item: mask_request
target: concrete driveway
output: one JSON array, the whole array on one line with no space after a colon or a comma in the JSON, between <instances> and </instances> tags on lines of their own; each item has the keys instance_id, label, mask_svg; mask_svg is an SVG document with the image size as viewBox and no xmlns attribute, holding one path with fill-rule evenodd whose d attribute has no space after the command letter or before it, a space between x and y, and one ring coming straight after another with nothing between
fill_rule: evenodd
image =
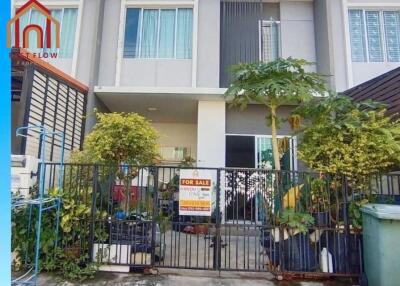
<instances>
[{"instance_id":1,"label":"concrete driveway","mask_svg":"<svg viewBox=\"0 0 400 286\"><path fill-rule=\"evenodd\" d=\"M107 273L103 272L96 275L95 279L82 283L59 282L59 278L49 275L41 275L39 282L39 286L130 286L210 286L286 286L347 286L354 285L347 281L335 281L331 280L327 281L285 281L279 282L273 279L272 275L267 273L251 273L223 272L218 276L218 272L208 271L174 270L161 270L159 275L127 274Z\"/></svg>"}]
</instances>

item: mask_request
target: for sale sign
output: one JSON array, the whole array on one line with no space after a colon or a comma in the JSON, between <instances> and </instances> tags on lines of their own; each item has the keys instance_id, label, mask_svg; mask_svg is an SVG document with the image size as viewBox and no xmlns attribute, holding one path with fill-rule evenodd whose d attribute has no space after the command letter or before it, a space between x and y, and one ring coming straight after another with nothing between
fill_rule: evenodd
<instances>
[{"instance_id":1,"label":"for sale sign","mask_svg":"<svg viewBox=\"0 0 400 286\"><path fill-rule=\"evenodd\" d=\"M192 216L211 216L212 210L212 193L216 183L216 170L203 170L185 169L181 169L180 172L179 199L179 215Z\"/></svg>"}]
</instances>

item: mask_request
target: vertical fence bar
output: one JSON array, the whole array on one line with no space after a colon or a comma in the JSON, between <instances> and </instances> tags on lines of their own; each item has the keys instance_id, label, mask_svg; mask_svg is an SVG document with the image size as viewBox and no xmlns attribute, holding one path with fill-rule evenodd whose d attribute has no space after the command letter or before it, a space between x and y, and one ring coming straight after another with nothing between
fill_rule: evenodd
<instances>
[{"instance_id":1,"label":"vertical fence bar","mask_svg":"<svg viewBox=\"0 0 400 286\"><path fill-rule=\"evenodd\" d=\"M216 270L221 271L221 235L220 231L221 225L220 218L221 220L220 213L220 179L221 171L219 168L217 171L217 176L216 197L216 223L215 225L216 229L216 233L214 239L214 253L213 258L214 262L213 265L213 269Z\"/></svg>"},{"instance_id":2,"label":"vertical fence bar","mask_svg":"<svg viewBox=\"0 0 400 286\"><path fill-rule=\"evenodd\" d=\"M94 232L95 232L96 216L96 200L98 184L98 165L93 165L93 180L92 184L93 186L92 191L91 212L90 235L89 233L89 257L90 261L93 261L93 251L95 235ZM91 166L88 166L88 170L89 168Z\"/></svg>"},{"instance_id":3,"label":"vertical fence bar","mask_svg":"<svg viewBox=\"0 0 400 286\"><path fill-rule=\"evenodd\" d=\"M156 166L155 168L151 168L151 172L154 172L153 177L153 185L154 183L153 190L153 200L152 219L152 225L151 246L151 267L155 267L155 258L156 238L156 233L158 210L158 172L159 170Z\"/></svg>"}]
</instances>

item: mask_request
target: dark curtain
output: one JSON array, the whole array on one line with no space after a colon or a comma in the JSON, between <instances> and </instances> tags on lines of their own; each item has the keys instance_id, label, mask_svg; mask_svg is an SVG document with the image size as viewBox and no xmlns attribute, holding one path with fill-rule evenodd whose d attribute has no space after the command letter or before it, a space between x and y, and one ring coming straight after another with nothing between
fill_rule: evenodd
<instances>
[{"instance_id":1,"label":"dark curtain","mask_svg":"<svg viewBox=\"0 0 400 286\"><path fill-rule=\"evenodd\" d=\"M247 62L252 62L259 61L259 20L262 19L263 11L263 5L261 1L257 0L249 0L245 1L233 0L223 0L221 3L221 24L220 67L220 87L228 87L230 83L230 67L235 64Z\"/></svg>"}]
</instances>

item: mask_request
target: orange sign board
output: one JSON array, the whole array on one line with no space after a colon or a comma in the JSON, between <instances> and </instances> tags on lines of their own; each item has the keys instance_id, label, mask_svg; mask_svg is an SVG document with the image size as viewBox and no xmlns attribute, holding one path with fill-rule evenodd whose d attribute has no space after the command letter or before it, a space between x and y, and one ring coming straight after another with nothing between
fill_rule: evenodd
<instances>
[{"instance_id":1,"label":"orange sign board","mask_svg":"<svg viewBox=\"0 0 400 286\"><path fill-rule=\"evenodd\" d=\"M216 179L216 170L204 170L182 169L180 172L179 201L179 215L196 216L211 216L212 210L212 200Z\"/></svg>"}]
</instances>

